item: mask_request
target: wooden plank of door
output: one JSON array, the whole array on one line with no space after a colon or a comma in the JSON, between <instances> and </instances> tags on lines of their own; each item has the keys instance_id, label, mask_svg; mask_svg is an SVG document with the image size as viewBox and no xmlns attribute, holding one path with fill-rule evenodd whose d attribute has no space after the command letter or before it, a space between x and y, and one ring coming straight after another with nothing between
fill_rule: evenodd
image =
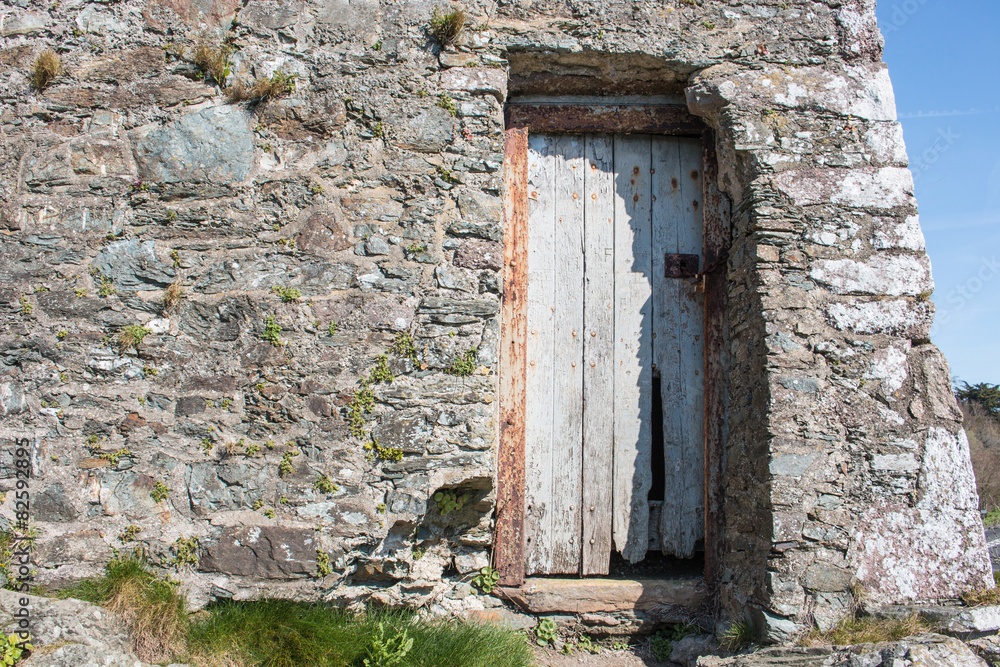
<instances>
[{"instance_id":1,"label":"wooden plank of door","mask_svg":"<svg viewBox=\"0 0 1000 667\"><path fill-rule=\"evenodd\" d=\"M648 494L651 484L650 475L652 354L651 245L650 207L651 200L650 173L650 135L632 135L614 137L615 209L615 242L614 275L616 309L614 328L614 429L613 538L615 547L628 562L638 562L646 554L648 539Z\"/></svg>"},{"instance_id":2,"label":"wooden plank of door","mask_svg":"<svg viewBox=\"0 0 1000 667\"><path fill-rule=\"evenodd\" d=\"M663 252L702 255L701 192L701 149L699 143L683 139L664 140L659 152L654 145L654 168L658 177L654 182L653 228L654 246L654 322L654 357L661 375L665 468L665 496L660 525L661 551L685 558L693 557L696 541L704 535L703 488L704 466L703 297L687 279L665 278L662 267L655 267Z\"/></svg>"},{"instance_id":3,"label":"wooden plank of door","mask_svg":"<svg viewBox=\"0 0 1000 667\"><path fill-rule=\"evenodd\" d=\"M705 401L704 378L704 291L685 290L680 296L679 307L681 330L687 343L680 348L681 374L686 386L682 414L684 473L682 512L677 556L693 557L696 542L704 537L704 413ZM703 254L703 177L701 144L697 139L678 139L681 166L684 170L683 186L684 216L678 228L679 253Z\"/></svg>"},{"instance_id":4,"label":"wooden plank of door","mask_svg":"<svg viewBox=\"0 0 1000 667\"><path fill-rule=\"evenodd\" d=\"M581 539L583 389L584 263L584 141L581 135L560 135L555 138L553 147L555 188L554 272L553 371L553 420L551 523L549 538L552 562L549 572L553 574L576 574L580 573Z\"/></svg>"},{"instance_id":5,"label":"wooden plank of door","mask_svg":"<svg viewBox=\"0 0 1000 667\"><path fill-rule=\"evenodd\" d=\"M584 319L585 326L584 349L583 526L582 575L608 574L612 544L613 416L614 336L614 171L611 134L586 135L585 200L584 230L585 236Z\"/></svg>"},{"instance_id":6,"label":"wooden plank of door","mask_svg":"<svg viewBox=\"0 0 1000 667\"><path fill-rule=\"evenodd\" d=\"M506 135L505 158L505 208L504 287L501 314L500 414L495 564L502 586L519 586L524 581L524 489L525 403L527 268L527 129L509 129Z\"/></svg>"},{"instance_id":7,"label":"wooden plank of door","mask_svg":"<svg viewBox=\"0 0 1000 667\"><path fill-rule=\"evenodd\" d=\"M695 289L682 279L665 277L665 253L679 253L679 226L683 217L682 171L678 140L669 138L658 138L653 140L652 155L653 181L652 223L653 269L653 361L660 375L665 476L664 481L664 498L660 514L659 534L661 551L666 554L677 554L682 513L684 473L682 421L680 417L685 389L680 365L680 350L684 343L680 328L679 298L683 291Z\"/></svg>"},{"instance_id":8,"label":"wooden plank of door","mask_svg":"<svg viewBox=\"0 0 1000 667\"><path fill-rule=\"evenodd\" d=\"M528 155L529 207L528 234L528 271L526 404L525 561L528 576L549 573L552 563L551 529L553 520L552 500L553 386L552 381L553 339L553 320L555 252L554 242L555 222L555 156L552 149L553 137L545 135L530 135Z\"/></svg>"}]
</instances>

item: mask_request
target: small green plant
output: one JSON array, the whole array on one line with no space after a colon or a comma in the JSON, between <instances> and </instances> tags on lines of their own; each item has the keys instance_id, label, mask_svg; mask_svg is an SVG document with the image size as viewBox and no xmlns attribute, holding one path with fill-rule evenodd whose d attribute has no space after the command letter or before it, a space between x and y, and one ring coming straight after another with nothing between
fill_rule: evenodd
<instances>
[{"instance_id":1,"label":"small green plant","mask_svg":"<svg viewBox=\"0 0 1000 667\"><path fill-rule=\"evenodd\" d=\"M401 357L408 359L416 366L419 366L418 357L418 352L413 340L409 333L404 332L397 335L390 350Z\"/></svg>"},{"instance_id":2,"label":"small green plant","mask_svg":"<svg viewBox=\"0 0 1000 667\"><path fill-rule=\"evenodd\" d=\"M263 512L263 513L267 518L272 519L276 516L276 513L274 509L270 508L266 508Z\"/></svg>"},{"instance_id":3,"label":"small green plant","mask_svg":"<svg viewBox=\"0 0 1000 667\"><path fill-rule=\"evenodd\" d=\"M123 448L116 451L102 453L97 457L109 462L112 466L116 466L119 460L126 457L131 457L131 453L129 449Z\"/></svg>"},{"instance_id":4,"label":"small green plant","mask_svg":"<svg viewBox=\"0 0 1000 667\"><path fill-rule=\"evenodd\" d=\"M581 635L578 640L577 645L579 649L595 655L601 653L601 646L591 640L591 638L587 635Z\"/></svg>"},{"instance_id":5,"label":"small green plant","mask_svg":"<svg viewBox=\"0 0 1000 667\"><path fill-rule=\"evenodd\" d=\"M12 666L17 664L23 658L25 650L29 652L34 648L30 641L21 639L16 634L4 635L0 634L0 665L7 666Z\"/></svg>"},{"instance_id":6,"label":"small green plant","mask_svg":"<svg viewBox=\"0 0 1000 667\"><path fill-rule=\"evenodd\" d=\"M325 473L319 477L314 484L313 488L325 494L332 494L339 490L339 489L329 478Z\"/></svg>"},{"instance_id":7,"label":"small green plant","mask_svg":"<svg viewBox=\"0 0 1000 667\"><path fill-rule=\"evenodd\" d=\"M382 122L378 122L370 127L372 133L375 138L386 138L386 130Z\"/></svg>"},{"instance_id":8,"label":"small green plant","mask_svg":"<svg viewBox=\"0 0 1000 667\"><path fill-rule=\"evenodd\" d=\"M458 110L453 99L446 93L441 92L435 105L446 110L451 116L456 117L458 116Z\"/></svg>"},{"instance_id":9,"label":"small green plant","mask_svg":"<svg viewBox=\"0 0 1000 667\"><path fill-rule=\"evenodd\" d=\"M134 541L141 531L140 527L131 523L119 534L118 539L124 544Z\"/></svg>"},{"instance_id":10,"label":"small green plant","mask_svg":"<svg viewBox=\"0 0 1000 667\"><path fill-rule=\"evenodd\" d=\"M339 324L333 321L332 321L329 323L328 332L329 336L334 336L337 332Z\"/></svg>"},{"instance_id":11,"label":"small green plant","mask_svg":"<svg viewBox=\"0 0 1000 667\"><path fill-rule=\"evenodd\" d=\"M292 458L298 455L298 451L293 450L287 452L283 455L279 465L279 476L283 477L293 473Z\"/></svg>"},{"instance_id":12,"label":"small green plant","mask_svg":"<svg viewBox=\"0 0 1000 667\"><path fill-rule=\"evenodd\" d=\"M406 249L409 253L416 254L421 253L427 251L427 245L425 244L411 243Z\"/></svg>"},{"instance_id":13,"label":"small green plant","mask_svg":"<svg viewBox=\"0 0 1000 667\"><path fill-rule=\"evenodd\" d=\"M178 250L174 249L170 253L170 257L173 263L174 268L180 268L180 258Z\"/></svg>"},{"instance_id":14,"label":"small green plant","mask_svg":"<svg viewBox=\"0 0 1000 667\"><path fill-rule=\"evenodd\" d=\"M175 554L168 562L178 568L186 565L197 566L198 562L198 557L199 541L197 536L189 538L178 538L173 544L172 549Z\"/></svg>"},{"instance_id":15,"label":"small green plant","mask_svg":"<svg viewBox=\"0 0 1000 667\"><path fill-rule=\"evenodd\" d=\"M453 361L452 365L448 368L446 372L452 375L463 377L471 375L476 370L476 361L478 350L475 348L471 348Z\"/></svg>"},{"instance_id":16,"label":"small green plant","mask_svg":"<svg viewBox=\"0 0 1000 667\"><path fill-rule=\"evenodd\" d=\"M170 488L165 485L161 480L157 480L150 494L151 498L158 503L167 499L170 491Z\"/></svg>"},{"instance_id":17,"label":"small green plant","mask_svg":"<svg viewBox=\"0 0 1000 667\"><path fill-rule=\"evenodd\" d=\"M90 447L96 445L99 441L99 436L96 434L90 434L86 440L86 444Z\"/></svg>"},{"instance_id":18,"label":"small green plant","mask_svg":"<svg viewBox=\"0 0 1000 667\"><path fill-rule=\"evenodd\" d=\"M47 48L38 55L33 64L32 73L32 83L36 90L41 91L48 87L52 82L62 71L62 65L60 57L51 49Z\"/></svg>"},{"instance_id":19,"label":"small green plant","mask_svg":"<svg viewBox=\"0 0 1000 667\"><path fill-rule=\"evenodd\" d=\"M401 448L388 447L384 447L376 441L372 445L378 459L385 461L396 462L401 461L404 453Z\"/></svg>"},{"instance_id":20,"label":"small green plant","mask_svg":"<svg viewBox=\"0 0 1000 667\"><path fill-rule=\"evenodd\" d=\"M275 285L270 289L279 296L282 302L288 303L296 301L302 296L300 291L298 289Z\"/></svg>"},{"instance_id":21,"label":"small green plant","mask_svg":"<svg viewBox=\"0 0 1000 667\"><path fill-rule=\"evenodd\" d=\"M471 583L483 594L491 594L499 581L499 573L491 567L488 566L481 569L477 575L473 578Z\"/></svg>"},{"instance_id":22,"label":"small green plant","mask_svg":"<svg viewBox=\"0 0 1000 667\"><path fill-rule=\"evenodd\" d=\"M1000 524L1000 507L996 507L986 513L986 514L983 518L984 525L988 527Z\"/></svg>"},{"instance_id":23,"label":"small green plant","mask_svg":"<svg viewBox=\"0 0 1000 667\"><path fill-rule=\"evenodd\" d=\"M68 332L65 330L61 330L57 332L56 336L57 340L63 341L68 335Z\"/></svg>"},{"instance_id":24,"label":"small green plant","mask_svg":"<svg viewBox=\"0 0 1000 667\"><path fill-rule=\"evenodd\" d=\"M207 436L200 442L200 446L203 450L205 454L210 454L214 446L213 441Z\"/></svg>"},{"instance_id":25,"label":"small green plant","mask_svg":"<svg viewBox=\"0 0 1000 667\"><path fill-rule=\"evenodd\" d=\"M401 664L412 648L414 640L408 636L408 630L405 628L400 631L391 629L387 635L384 622L379 622L370 639L367 654L363 661L364 667L394 667Z\"/></svg>"},{"instance_id":26,"label":"small green plant","mask_svg":"<svg viewBox=\"0 0 1000 667\"><path fill-rule=\"evenodd\" d=\"M317 549L316 555L317 565L317 577L323 577L332 573L332 569L330 565L329 555L324 551Z\"/></svg>"},{"instance_id":27,"label":"small green plant","mask_svg":"<svg viewBox=\"0 0 1000 667\"><path fill-rule=\"evenodd\" d=\"M748 623L742 621L731 624L720 638L720 645L727 650L734 653L738 652L749 646L755 642L756 636L752 626Z\"/></svg>"},{"instance_id":28,"label":"small green plant","mask_svg":"<svg viewBox=\"0 0 1000 667\"><path fill-rule=\"evenodd\" d=\"M549 618L542 618L534 630L536 642L539 646L546 646L554 643L558 634L557 626L553 620Z\"/></svg>"},{"instance_id":29,"label":"small green plant","mask_svg":"<svg viewBox=\"0 0 1000 667\"><path fill-rule=\"evenodd\" d=\"M421 88L416 91L417 96L420 98L424 98L428 97L429 93L426 89Z\"/></svg>"},{"instance_id":30,"label":"small green plant","mask_svg":"<svg viewBox=\"0 0 1000 667\"><path fill-rule=\"evenodd\" d=\"M30 316L33 312L33 306L30 302L26 296L20 297L20 311L21 315L26 316Z\"/></svg>"},{"instance_id":31,"label":"small green plant","mask_svg":"<svg viewBox=\"0 0 1000 667\"><path fill-rule=\"evenodd\" d=\"M244 453L246 457L252 457L256 455L260 450L260 444L252 443L245 446Z\"/></svg>"},{"instance_id":32,"label":"small green plant","mask_svg":"<svg viewBox=\"0 0 1000 667\"><path fill-rule=\"evenodd\" d=\"M431 34L441 45L446 47L455 43L462 33L466 25L468 16L463 10L455 8L446 13L442 13L439 9L435 8L429 21Z\"/></svg>"},{"instance_id":33,"label":"small green plant","mask_svg":"<svg viewBox=\"0 0 1000 667\"><path fill-rule=\"evenodd\" d=\"M148 377L154 377L158 375L158 370L154 367L148 365L144 365L142 369L143 374Z\"/></svg>"},{"instance_id":34,"label":"small green plant","mask_svg":"<svg viewBox=\"0 0 1000 667\"><path fill-rule=\"evenodd\" d=\"M377 504L376 508L377 512L381 514L385 514L387 510L385 503L381 502Z\"/></svg>"},{"instance_id":35,"label":"small green plant","mask_svg":"<svg viewBox=\"0 0 1000 667\"><path fill-rule=\"evenodd\" d=\"M253 502L251 507L255 511L257 511L261 509L264 505L264 504L263 500L259 499L258 499Z\"/></svg>"},{"instance_id":36,"label":"small green plant","mask_svg":"<svg viewBox=\"0 0 1000 667\"><path fill-rule=\"evenodd\" d=\"M99 297L106 298L116 294L116 289L114 287L113 282L108 276L100 275L100 282L98 288Z\"/></svg>"},{"instance_id":37,"label":"small green plant","mask_svg":"<svg viewBox=\"0 0 1000 667\"><path fill-rule=\"evenodd\" d=\"M69 378L68 373L64 372L60 372L59 377L60 381L64 383L68 381Z\"/></svg>"},{"instance_id":38,"label":"small green plant","mask_svg":"<svg viewBox=\"0 0 1000 667\"><path fill-rule=\"evenodd\" d=\"M87 289L81 288L77 288L74 290L77 297L81 298L85 296L89 293Z\"/></svg>"},{"instance_id":39,"label":"small green plant","mask_svg":"<svg viewBox=\"0 0 1000 667\"><path fill-rule=\"evenodd\" d=\"M385 353L376 357L376 364L371 373L371 380L375 382L379 382L388 384L394 382L394 377L391 370L388 366L388 357Z\"/></svg>"},{"instance_id":40,"label":"small green plant","mask_svg":"<svg viewBox=\"0 0 1000 667\"><path fill-rule=\"evenodd\" d=\"M361 387L355 392L351 401L348 405L348 422L350 434L356 437L364 437L365 433L365 426L367 422L365 415L371 413L374 407L374 394L370 386L367 378L362 378Z\"/></svg>"},{"instance_id":41,"label":"small green plant","mask_svg":"<svg viewBox=\"0 0 1000 667\"><path fill-rule=\"evenodd\" d=\"M440 514L444 516L453 511L459 511L463 509L468 500L468 495L463 493L459 493L454 489L443 489L434 493L433 498L437 505Z\"/></svg>"},{"instance_id":42,"label":"small green plant","mask_svg":"<svg viewBox=\"0 0 1000 667\"><path fill-rule=\"evenodd\" d=\"M673 625L667 628L657 631L651 638L651 649L659 661L667 661L671 654L673 647L673 643L687 636L698 632L698 627L688 624L682 624L678 625Z\"/></svg>"},{"instance_id":43,"label":"small green plant","mask_svg":"<svg viewBox=\"0 0 1000 667\"><path fill-rule=\"evenodd\" d=\"M274 315L270 315L265 318L264 330L262 334L262 339L277 347L282 347L285 343L280 336L282 328L276 321Z\"/></svg>"},{"instance_id":44,"label":"small green plant","mask_svg":"<svg viewBox=\"0 0 1000 667\"><path fill-rule=\"evenodd\" d=\"M437 165L436 170L439 175L444 182L451 184L455 184L460 181L456 178L451 170L441 165Z\"/></svg>"},{"instance_id":45,"label":"small green plant","mask_svg":"<svg viewBox=\"0 0 1000 667\"><path fill-rule=\"evenodd\" d=\"M120 351L125 352L129 350L136 349L142 342L145 337L151 333L151 330L141 325L126 325L118 334L116 340Z\"/></svg>"}]
</instances>

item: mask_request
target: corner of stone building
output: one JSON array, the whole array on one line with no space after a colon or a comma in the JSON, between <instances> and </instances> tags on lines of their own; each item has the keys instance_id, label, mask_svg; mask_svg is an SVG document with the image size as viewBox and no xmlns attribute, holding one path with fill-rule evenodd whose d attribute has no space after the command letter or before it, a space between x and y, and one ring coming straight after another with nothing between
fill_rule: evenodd
<instances>
[{"instance_id":1,"label":"corner of stone building","mask_svg":"<svg viewBox=\"0 0 1000 667\"><path fill-rule=\"evenodd\" d=\"M811 627L829 628L858 606L953 599L966 590L992 586L968 450L944 358L929 341L934 306L927 299L933 288L893 95L874 18L874 3L856 3L841 14L843 28L864 35L854 56L812 67L713 65L694 74L686 90L689 109L716 131L720 186L734 201L730 267L731 406L728 466L753 480L726 479L726 575L721 586L721 605L732 619L750 622L770 641L785 642ZM739 403L748 404L754 429L747 429ZM749 456L754 442L759 460Z\"/></svg>"}]
</instances>

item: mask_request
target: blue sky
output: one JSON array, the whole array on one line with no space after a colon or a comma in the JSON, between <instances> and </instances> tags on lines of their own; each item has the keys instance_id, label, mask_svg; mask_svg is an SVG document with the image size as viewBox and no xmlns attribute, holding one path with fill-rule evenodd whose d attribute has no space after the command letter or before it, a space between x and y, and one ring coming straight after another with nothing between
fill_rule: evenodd
<instances>
[{"instance_id":1,"label":"blue sky","mask_svg":"<svg viewBox=\"0 0 1000 667\"><path fill-rule=\"evenodd\" d=\"M886 42L884 60L888 64L915 182L921 222L933 268L937 315L931 338L948 358L953 376L963 381L1000 384L1000 0L878 0L877 15Z\"/></svg>"}]
</instances>

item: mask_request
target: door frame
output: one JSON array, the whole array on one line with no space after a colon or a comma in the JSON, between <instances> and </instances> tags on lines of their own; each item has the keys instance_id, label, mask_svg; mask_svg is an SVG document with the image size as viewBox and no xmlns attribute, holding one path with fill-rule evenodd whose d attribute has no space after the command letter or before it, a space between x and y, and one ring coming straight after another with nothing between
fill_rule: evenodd
<instances>
[{"instance_id":1,"label":"door frame","mask_svg":"<svg viewBox=\"0 0 1000 667\"><path fill-rule=\"evenodd\" d=\"M494 540L494 564L501 586L521 586L525 578L525 495L527 291L528 279L528 189L527 160L529 132L561 134L580 133L645 134L694 137L702 140L703 172L703 272L705 302L704 331L705 375L705 580L712 588L719 582L721 571L723 516L721 482L723 477L726 398L724 368L727 265L730 237L728 200L717 188L718 173L714 133L682 105L525 103L510 102L505 109L506 139L504 161L504 283L501 311L497 493Z\"/></svg>"}]
</instances>

